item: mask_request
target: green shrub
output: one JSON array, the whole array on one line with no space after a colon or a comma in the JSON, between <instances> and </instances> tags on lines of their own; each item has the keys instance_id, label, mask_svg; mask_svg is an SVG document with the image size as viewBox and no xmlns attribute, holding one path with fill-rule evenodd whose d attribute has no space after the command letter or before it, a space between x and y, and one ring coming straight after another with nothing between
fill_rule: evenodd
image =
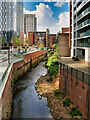
<instances>
[{"instance_id":1,"label":"green shrub","mask_svg":"<svg viewBox=\"0 0 90 120\"><path fill-rule=\"evenodd\" d=\"M54 53L54 51L50 51L47 53L49 53L51 57Z\"/></svg>"},{"instance_id":2,"label":"green shrub","mask_svg":"<svg viewBox=\"0 0 90 120\"><path fill-rule=\"evenodd\" d=\"M47 82L52 82L53 81L52 77L51 77L47 79Z\"/></svg>"},{"instance_id":3,"label":"green shrub","mask_svg":"<svg viewBox=\"0 0 90 120\"><path fill-rule=\"evenodd\" d=\"M54 94L55 96L60 95L64 95L64 92L62 92L57 89L55 91L54 89Z\"/></svg>"},{"instance_id":4,"label":"green shrub","mask_svg":"<svg viewBox=\"0 0 90 120\"><path fill-rule=\"evenodd\" d=\"M53 65L55 66L50 66L50 69L49 67L48 72L49 76L53 76L52 75L56 76L58 72L59 68L59 66L57 65Z\"/></svg>"},{"instance_id":5,"label":"green shrub","mask_svg":"<svg viewBox=\"0 0 90 120\"><path fill-rule=\"evenodd\" d=\"M82 116L82 113L76 108L72 108L70 112L69 112L72 116L73 117L78 116Z\"/></svg>"},{"instance_id":6,"label":"green shrub","mask_svg":"<svg viewBox=\"0 0 90 120\"><path fill-rule=\"evenodd\" d=\"M63 102L63 106L67 107L71 105L69 104L73 102L68 98L66 98Z\"/></svg>"}]
</instances>

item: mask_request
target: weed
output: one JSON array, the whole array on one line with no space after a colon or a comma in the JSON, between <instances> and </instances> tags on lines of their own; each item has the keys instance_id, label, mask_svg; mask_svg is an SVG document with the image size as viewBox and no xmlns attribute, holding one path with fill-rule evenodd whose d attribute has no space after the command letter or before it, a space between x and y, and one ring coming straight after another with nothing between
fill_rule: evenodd
<instances>
[{"instance_id":1,"label":"weed","mask_svg":"<svg viewBox=\"0 0 90 120\"><path fill-rule=\"evenodd\" d=\"M73 102L68 98L65 98L65 100L63 102L63 106L67 107L71 105L69 104Z\"/></svg>"},{"instance_id":2,"label":"weed","mask_svg":"<svg viewBox=\"0 0 90 120\"><path fill-rule=\"evenodd\" d=\"M72 117L76 118L74 117L78 116L82 116L82 114L78 109L73 107L69 113L73 116Z\"/></svg>"},{"instance_id":3,"label":"weed","mask_svg":"<svg viewBox=\"0 0 90 120\"><path fill-rule=\"evenodd\" d=\"M49 77L47 80L47 82L52 82L53 81L52 77Z\"/></svg>"},{"instance_id":4,"label":"weed","mask_svg":"<svg viewBox=\"0 0 90 120\"><path fill-rule=\"evenodd\" d=\"M54 94L55 96L60 95L64 95L64 92L62 92L57 89L55 91L54 89Z\"/></svg>"}]
</instances>

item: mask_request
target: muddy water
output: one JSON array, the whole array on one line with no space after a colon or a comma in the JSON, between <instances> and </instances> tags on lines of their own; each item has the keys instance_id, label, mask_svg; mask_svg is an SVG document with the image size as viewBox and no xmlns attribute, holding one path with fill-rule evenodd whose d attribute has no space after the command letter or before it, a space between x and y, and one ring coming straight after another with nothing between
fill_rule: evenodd
<instances>
[{"instance_id":1,"label":"muddy water","mask_svg":"<svg viewBox=\"0 0 90 120\"><path fill-rule=\"evenodd\" d=\"M43 76L45 75L47 71L46 68L43 67L44 62L43 64L43 62L39 64L36 68L32 69L32 71L27 73L24 77L15 84L15 91L13 100L12 113L12 118L52 118L51 113L50 115L50 110L47 105L47 99L40 96L35 89L35 84L40 77L40 76L44 75Z\"/></svg>"}]
</instances>

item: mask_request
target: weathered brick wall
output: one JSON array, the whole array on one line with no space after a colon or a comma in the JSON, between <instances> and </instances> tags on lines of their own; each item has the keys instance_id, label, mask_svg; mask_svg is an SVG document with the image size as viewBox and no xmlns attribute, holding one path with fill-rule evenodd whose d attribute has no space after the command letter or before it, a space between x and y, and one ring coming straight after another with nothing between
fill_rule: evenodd
<instances>
[{"instance_id":1,"label":"weathered brick wall","mask_svg":"<svg viewBox=\"0 0 90 120\"><path fill-rule=\"evenodd\" d=\"M11 69L11 73L10 71L9 76L5 87L2 95L2 116L5 118L10 117L11 110L12 98L12 89L11 85L12 73L12 67Z\"/></svg>"},{"instance_id":2,"label":"weathered brick wall","mask_svg":"<svg viewBox=\"0 0 90 120\"><path fill-rule=\"evenodd\" d=\"M30 55L32 58L32 64L35 68L35 65L39 64L42 60L44 57L44 55L45 51L44 50L40 51L39 51L31 53L25 55L25 59L14 63L12 66L11 70L8 77L7 84L6 82L5 88L2 95L2 114L3 118L11 117L10 116L12 101L13 89L12 89L15 81L19 79L18 78L22 76L23 74L27 72L27 70L30 70Z\"/></svg>"},{"instance_id":3,"label":"weathered brick wall","mask_svg":"<svg viewBox=\"0 0 90 120\"><path fill-rule=\"evenodd\" d=\"M71 76L68 72L68 75L65 71L64 72L62 68L61 73L60 72L60 67L59 69L59 80L60 80L59 84L59 88L60 90L65 92L68 97L70 97L70 98L73 102L76 107L78 107L78 108L81 112L83 115L83 117L87 118L86 117L87 115L88 119L89 120L90 118L90 85L87 84L79 79L75 78L77 77Z\"/></svg>"},{"instance_id":4,"label":"weathered brick wall","mask_svg":"<svg viewBox=\"0 0 90 120\"><path fill-rule=\"evenodd\" d=\"M65 57L66 57L70 56L69 52L70 54L69 49L69 34L67 33L59 33L58 36L58 52L60 56Z\"/></svg>"}]
</instances>

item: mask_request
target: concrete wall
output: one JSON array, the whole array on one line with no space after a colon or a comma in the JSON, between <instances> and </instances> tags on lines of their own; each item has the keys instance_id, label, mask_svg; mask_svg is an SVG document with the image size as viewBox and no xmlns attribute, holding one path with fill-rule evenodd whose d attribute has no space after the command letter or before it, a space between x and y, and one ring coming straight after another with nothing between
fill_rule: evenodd
<instances>
[{"instance_id":1,"label":"concrete wall","mask_svg":"<svg viewBox=\"0 0 90 120\"><path fill-rule=\"evenodd\" d=\"M60 90L65 92L68 97L72 100L74 105L77 107L78 107L78 108L83 115L84 118L87 118L88 116L88 120L90 119L90 82L88 81L89 79L89 77L87 77L88 84L81 80L66 72L59 68L59 88ZM77 74L80 75L80 73Z\"/></svg>"},{"instance_id":2,"label":"concrete wall","mask_svg":"<svg viewBox=\"0 0 90 120\"><path fill-rule=\"evenodd\" d=\"M85 61L88 62L89 66L90 64L90 48L85 48Z\"/></svg>"},{"instance_id":3,"label":"concrete wall","mask_svg":"<svg viewBox=\"0 0 90 120\"><path fill-rule=\"evenodd\" d=\"M67 57L70 56L69 43L69 34L67 33L59 33L58 36L58 48L59 46L58 51L59 55L63 57Z\"/></svg>"},{"instance_id":4,"label":"concrete wall","mask_svg":"<svg viewBox=\"0 0 90 120\"><path fill-rule=\"evenodd\" d=\"M8 118L10 117L11 109L12 102L13 90L14 82L20 78L22 76L29 70L30 70L30 68L31 64L30 59L32 59L32 66L35 67L35 65L36 65L41 62L44 58L45 50L40 50L42 51L39 51L31 53L25 55L25 59L22 60L14 63L10 66L10 70L8 72L7 81L4 88L1 99L2 103L2 118Z\"/></svg>"}]
</instances>

